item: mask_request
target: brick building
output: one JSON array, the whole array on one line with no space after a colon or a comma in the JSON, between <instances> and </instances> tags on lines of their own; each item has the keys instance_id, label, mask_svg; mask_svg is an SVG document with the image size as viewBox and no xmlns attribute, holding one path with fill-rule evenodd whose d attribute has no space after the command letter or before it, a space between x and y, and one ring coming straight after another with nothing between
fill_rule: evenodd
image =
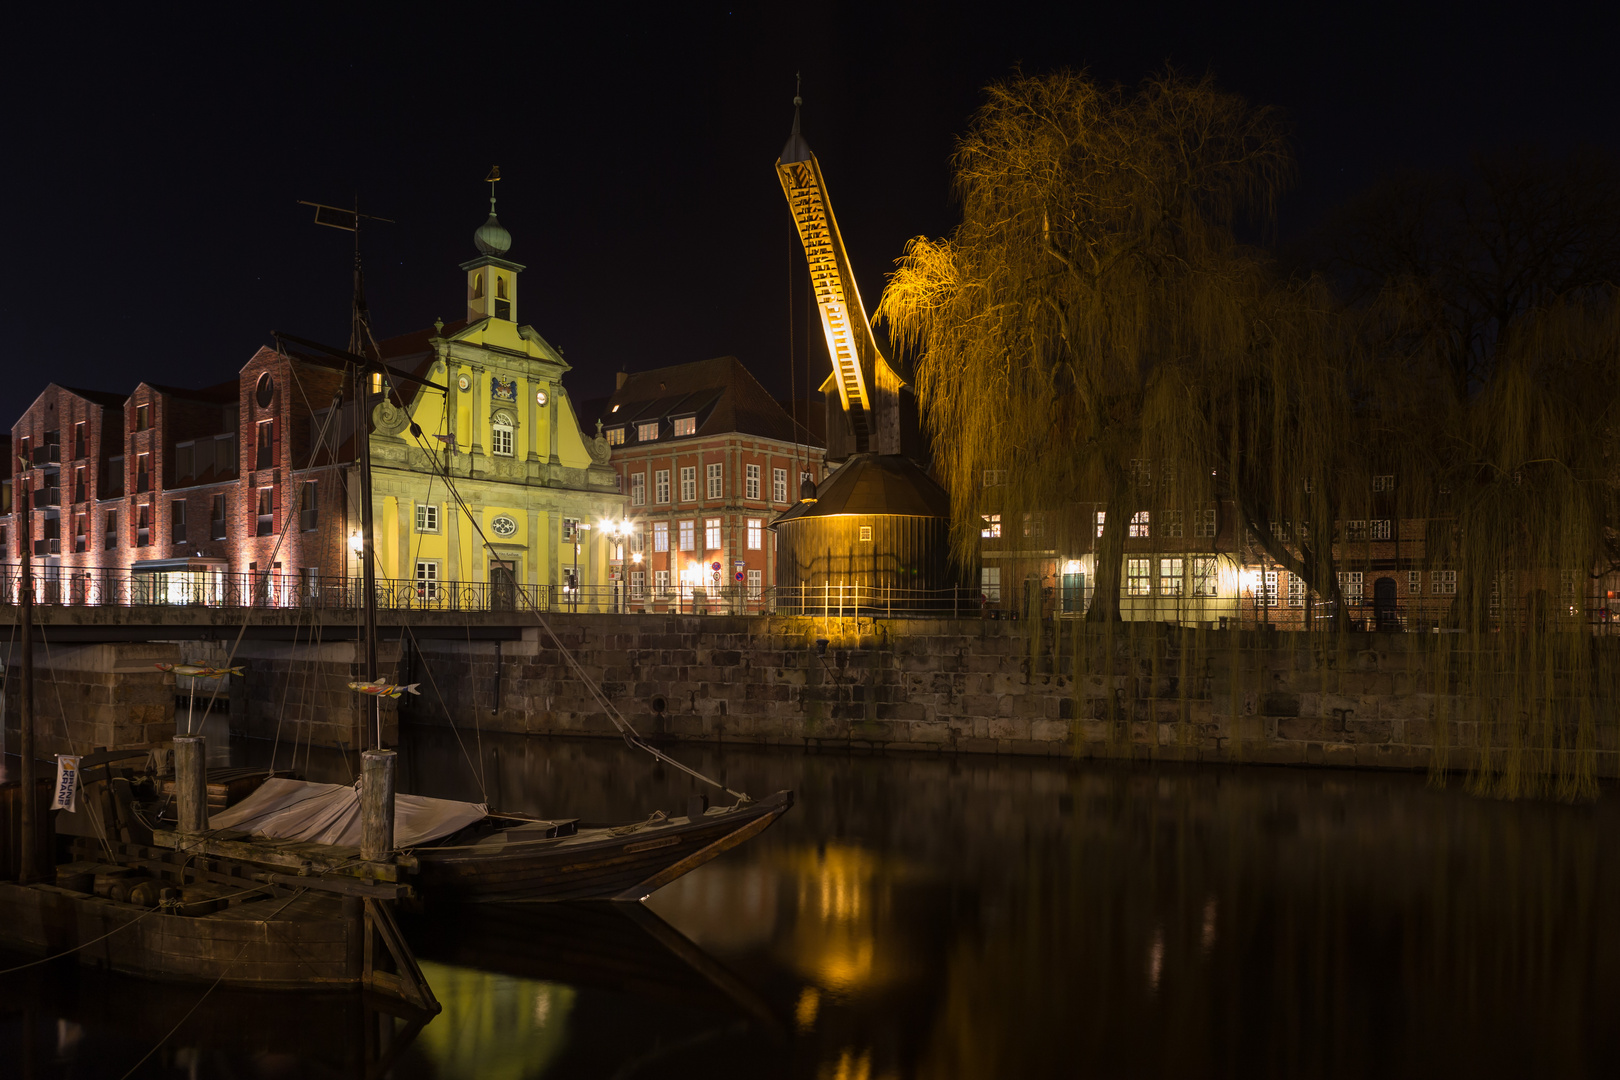
<instances>
[{"instance_id":1,"label":"brick building","mask_svg":"<svg viewBox=\"0 0 1620 1080\"><path fill-rule=\"evenodd\" d=\"M588 525L622 514L606 440L585 438L561 381L570 366L532 327L517 323L517 285L522 266L503 258L511 238L492 213L474 237L480 254L464 265L467 318L380 343L384 371L362 376L340 358L260 347L230 380L196 391L143 382L127 395L49 385L13 427L4 484L34 493L31 535L21 538L14 505L0 502L0 560L15 562L25 541L36 562L41 600L71 603L250 603L279 606L321 599L320 590L349 592L359 573L357 429L371 442L377 574L397 603L483 606L496 594L510 605L522 586L542 605L608 606L607 538ZM458 499L448 491L444 475L455 476Z\"/></svg>"},{"instance_id":2,"label":"brick building","mask_svg":"<svg viewBox=\"0 0 1620 1080\"><path fill-rule=\"evenodd\" d=\"M819 483L825 472L824 441L794 420L735 357L728 356L630 374L620 373L616 390L600 407L600 420L621 490L627 497L631 536L614 548L613 573L628 586L628 601L634 610L706 609L720 597L727 607L754 610L769 601L767 590L775 581L775 542L769 524L795 503L803 479Z\"/></svg>"}]
</instances>

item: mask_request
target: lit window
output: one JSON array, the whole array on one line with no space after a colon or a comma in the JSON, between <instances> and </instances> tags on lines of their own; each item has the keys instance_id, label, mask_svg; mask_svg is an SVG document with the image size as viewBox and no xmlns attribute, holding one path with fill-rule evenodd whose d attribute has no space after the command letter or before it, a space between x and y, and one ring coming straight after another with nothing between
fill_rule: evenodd
<instances>
[{"instance_id":1,"label":"lit window","mask_svg":"<svg viewBox=\"0 0 1620 1080\"><path fill-rule=\"evenodd\" d=\"M762 584L762 571L755 569L751 569L746 572L747 599L756 600L761 598L763 589Z\"/></svg>"},{"instance_id":2,"label":"lit window","mask_svg":"<svg viewBox=\"0 0 1620 1080\"><path fill-rule=\"evenodd\" d=\"M788 474L786 469L773 469L773 501L777 503L786 503L788 499L788 485L787 480Z\"/></svg>"},{"instance_id":3,"label":"lit window","mask_svg":"<svg viewBox=\"0 0 1620 1080\"><path fill-rule=\"evenodd\" d=\"M983 523L981 530L981 538L988 539L1001 538L1001 522L1000 513L981 515Z\"/></svg>"},{"instance_id":4,"label":"lit window","mask_svg":"<svg viewBox=\"0 0 1620 1080\"><path fill-rule=\"evenodd\" d=\"M1347 605L1358 605L1362 603L1363 597L1364 573L1359 571L1353 572L1338 572L1338 579L1343 596Z\"/></svg>"},{"instance_id":5,"label":"lit window","mask_svg":"<svg viewBox=\"0 0 1620 1080\"><path fill-rule=\"evenodd\" d=\"M625 441L625 428L621 426L617 427L608 428L605 433L606 442L610 445L623 445Z\"/></svg>"},{"instance_id":6,"label":"lit window","mask_svg":"<svg viewBox=\"0 0 1620 1080\"><path fill-rule=\"evenodd\" d=\"M1095 524L1096 536L1100 538L1103 536L1106 520L1106 511L1097 511L1095 515Z\"/></svg>"},{"instance_id":7,"label":"lit window","mask_svg":"<svg viewBox=\"0 0 1620 1080\"><path fill-rule=\"evenodd\" d=\"M1126 560L1126 574L1127 596L1146 596L1152 593L1152 560L1145 558L1131 558Z\"/></svg>"},{"instance_id":8,"label":"lit window","mask_svg":"<svg viewBox=\"0 0 1620 1080\"><path fill-rule=\"evenodd\" d=\"M696 549L695 532L695 520L684 520L679 523L679 545L681 551L691 551Z\"/></svg>"},{"instance_id":9,"label":"lit window","mask_svg":"<svg viewBox=\"0 0 1620 1080\"><path fill-rule=\"evenodd\" d=\"M415 568L417 599L427 601L434 601L438 600L439 564L435 561L416 561Z\"/></svg>"},{"instance_id":10,"label":"lit window","mask_svg":"<svg viewBox=\"0 0 1620 1080\"><path fill-rule=\"evenodd\" d=\"M871 542L873 537L873 531L871 526L859 526L859 540L862 542Z\"/></svg>"},{"instance_id":11,"label":"lit window","mask_svg":"<svg viewBox=\"0 0 1620 1080\"><path fill-rule=\"evenodd\" d=\"M723 498L723 463L711 463L706 466L706 476L707 500L717 500Z\"/></svg>"},{"instance_id":12,"label":"lit window","mask_svg":"<svg viewBox=\"0 0 1620 1080\"><path fill-rule=\"evenodd\" d=\"M645 587L645 571L639 570L632 570L630 573L631 589L630 590L632 598L640 598L644 595Z\"/></svg>"},{"instance_id":13,"label":"lit window","mask_svg":"<svg viewBox=\"0 0 1620 1080\"><path fill-rule=\"evenodd\" d=\"M513 456L513 441L514 422L510 414L503 411L495 413L492 419L492 432L491 449L493 454L504 456Z\"/></svg>"},{"instance_id":14,"label":"lit window","mask_svg":"<svg viewBox=\"0 0 1620 1080\"><path fill-rule=\"evenodd\" d=\"M578 533L579 519L565 518L562 519L562 541L565 543L573 543L578 537Z\"/></svg>"},{"instance_id":15,"label":"lit window","mask_svg":"<svg viewBox=\"0 0 1620 1080\"><path fill-rule=\"evenodd\" d=\"M658 437L659 423L655 420L636 424L637 440L641 442L655 441Z\"/></svg>"},{"instance_id":16,"label":"lit window","mask_svg":"<svg viewBox=\"0 0 1620 1080\"><path fill-rule=\"evenodd\" d=\"M1001 601L1001 567L982 567L981 572L981 591L985 600L992 603Z\"/></svg>"},{"instance_id":17,"label":"lit window","mask_svg":"<svg viewBox=\"0 0 1620 1080\"><path fill-rule=\"evenodd\" d=\"M708 552L720 549L722 545L721 538L721 519L708 517L705 521L705 548Z\"/></svg>"},{"instance_id":18,"label":"lit window","mask_svg":"<svg viewBox=\"0 0 1620 1080\"><path fill-rule=\"evenodd\" d=\"M631 504L636 506L645 505L646 487L646 473L631 474Z\"/></svg>"},{"instance_id":19,"label":"lit window","mask_svg":"<svg viewBox=\"0 0 1620 1080\"><path fill-rule=\"evenodd\" d=\"M752 550L760 550L763 546L763 520L758 518L748 518L746 524L746 537L747 547Z\"/></svg>"},{"instance_id":20,"label":"lit window","mask_svg":"<svg viewBox=\"0 0 1620 1080\"><path fill-rule=\"evenodd\" d=\"M1277 607L1278 589L1278 572L1273 570L1262 571L1259 580L1255 600L1256 607Z\"/></svg>"},{"instance_id":21,"label":"lit window","mask_svg":"<svg viewBox=\"0 0 1620 1080\"><path fill-rule=\"evenodd\" d=\"M415 510L416 532L437 533L439 529L439 507L435 504L417 504Z\"/></svg>"},{"instance_id":22,"label":"lit window","mask_svg":"<svg viewBox=\"0 0 1620 1080\"><path fill-rule=\"evenodd\" d=\"M696 466L684 467L680 468L681 500L685 502L696 501Z\"/></svg>"},{"instance_id":23,"label":"lit window","mask_svg":"<svg viewBox=\"0 0 1620 1080\"><path fill-rule=\"evenodd\" d=\"M656 596L667 596L670 591L670 582L669 571L665 570L654 570L654 591Z\"/></svg>"},{"instance_id":24,"label":"lit window","mask_svg":"<svg viewBox=\"0 0 1620 1080\"><path fill-rule=\"evenodd\" d=\"M1216 534L1216 512L1214 508L1194 511L1195 525L1194 532L1195 538L1214 538Z\"/></svg>"},{"instance_id":25,"label":"lit window","mask_svg":"<svg viewBox=\"0 0 1620 1080\"><path fill-rule=\"evenodd\" d=\"M1202 597L1214 597L1218 595L1218 583L1217 560L1212 557L1195 557L1192 561L1192 595Z\"/></svg>"},{"instance_id":26,"label":"lit window","mask_svg":"<svg viewBox=\"0 0 1620 1080\"><path fill-rule=\"evenodd\" d=\"M1150 511L1143 510L1134 513L1129 529L1129 536L1135 538L1145 538L1150 536Z\"/></svg>"},{"instance_id":27,"label":"lit window","mask_svg":"<svg viewBox=\"0 0 1620 1080\"><path fill-rule=\"evenodd\" d=\"M655 552L667 552L669 548L669 527L668 522L654 522L653 529L653 548Z\"/></svg>"},{"instance_id":28,"label":"lit window","mask_svg":"<svg viewBox=\"0 0 1620 1080\"><path fill-rule=\"evenodd\" d=\"M670 470L656 470L655 475L655 493L654 502L660 504L666 504L670 502Z\"/></svg>"},{"instance_id":29,"label":"lit window","mask_svg":"<svg viewBox=\"0 0 1620 1080\"><path fill-rule=\"evenodd\" d=\"M673 420L673 435L677 437L696 435L696 424L695 417L682 417Z\"/></svg>"},{"instance_id":30,"label":"lit window","mask_svg":"<svg viewBox=\"0 0 1620 1080\"><path fill-rule=\"evenodd\" d=\"M1183 560L1179 558L1160 558L1159 563L1159 582L1158 587L1161 595L1180 597L1183 593Z\"/></svg>"},{"instance_id":31,"label":"lit window","mask_svg":"<svg viewBox=\"0 0 1620 1080\"><path fill-rule=\"evenodd\" d=\"M745 497L750 500L759 500L761 493L761 467L756 464L745 465Z\"/></svg>"}]
</instances>

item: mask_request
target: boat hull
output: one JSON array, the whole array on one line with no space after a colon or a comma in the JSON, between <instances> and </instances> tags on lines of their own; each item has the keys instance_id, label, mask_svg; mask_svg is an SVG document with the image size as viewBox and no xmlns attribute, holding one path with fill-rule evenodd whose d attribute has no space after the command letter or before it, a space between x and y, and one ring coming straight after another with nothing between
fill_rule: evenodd
<instances>
[{"instance_id":1,"label":"boat hull","mask_svg":"<svg viewBox=\"0 0 1620 1080\"><path fill-rule=\"evenodd\" d=\"M417 849L418 870L413 881L426 905L477 903L526 903L595 900L640 901L653 891L762 832L793 805L793 792L785 790L758 802L699 817L696 821L680 818L664 823L613 829L584 829L575 837L523 842L497 847L482 845Z\"/></svg>"},{"instance_id":2,"label":"boat hull","mask_svg":"<svg viewBox=\"0 0 1620 1080\"><path fill-rule=\"evenodd\" d=\"M141 977L207 982L268 989L359 988L360 928L343 916L339 898L315 893L232 905L224 911L197 917L181 916L48 885L0 884L0 943L26 953L53 955L75 950L79 963Z\"/></svg>"}]
</instances>

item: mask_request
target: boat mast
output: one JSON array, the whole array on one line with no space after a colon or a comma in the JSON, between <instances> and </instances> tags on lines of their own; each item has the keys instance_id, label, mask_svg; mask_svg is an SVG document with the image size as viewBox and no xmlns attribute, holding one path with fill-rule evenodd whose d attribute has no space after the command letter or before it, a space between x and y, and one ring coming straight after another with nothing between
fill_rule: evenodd
<instances>
[{"instance_id":1,"label":"boat mast","mask_svg":"<svg viewBox=\"0 0 1620 1080\"><path fill-rule=\"evenodd\" d=\"M356 400L358 415L355 430L359 451L362 548L361 586L363 594L363 641L364 659L362 681L371 682L377 680L376 610L374 555L374 524L370 448L370 371L361 368L356 374L357 386ZM360 214L356 195L353 222L353 294L348 352L371 360L374 356L364 293L360 241ZM376 695L362 695L367 709L366 720L372 747L382 749L380 698Z\"/></svg>"},{"instance_id":2,"label":"boat mast","mask_svg":"<svg viewBox=\"0 0 1620 1080\"><path fill-rule=\"evenodd\" d=\"M24 472L25 483L19 486L21 500L19 624L21 677L19 719L19 754L21 761L20 819L21 833L19 882L25 885L35 880L37 856L35 733L32 642L33 602L30 555L32 542L31 515L32 504L31 475Z\"/></svg>"}]
</instances>

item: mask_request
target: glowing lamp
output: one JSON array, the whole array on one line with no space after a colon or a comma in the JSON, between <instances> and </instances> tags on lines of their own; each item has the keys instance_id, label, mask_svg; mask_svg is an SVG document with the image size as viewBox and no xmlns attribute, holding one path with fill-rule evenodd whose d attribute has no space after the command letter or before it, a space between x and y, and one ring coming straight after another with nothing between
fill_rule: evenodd
<instances>
[{"instance_id":1,"label":"glowing lamp","mask_svg":"<svg viewBox=\"0 0 1620 1080\"><path fill-rule=\"evenodd\" d=\"M361 532L355 531L349 536L349 545L352 552L357 556L363 553L364 547L364 540Z\"/></svg>"}]
</instances>

